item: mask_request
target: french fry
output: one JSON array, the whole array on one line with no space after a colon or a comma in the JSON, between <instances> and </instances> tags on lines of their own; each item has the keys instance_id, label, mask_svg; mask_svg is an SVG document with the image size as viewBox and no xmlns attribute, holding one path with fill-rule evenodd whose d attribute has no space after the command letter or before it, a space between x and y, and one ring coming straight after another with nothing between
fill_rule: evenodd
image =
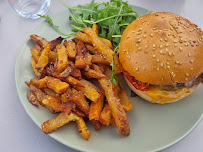
<instances>
[{"instance_id":1,"label":"french fry","mask_svg":"<svg viewBox=\"0 0 203 152\"><path fill-rule=\"evenodd\" d=\"M85 48L85 46L83 42L81 41L79 41L76 46L76 52L77 52L75 60L75 67L79 69L81 69L85 67L86 65L86 61L85 63L83 52Z\"/></svg>"},{"instance_id":2,"label":"french fry","mask_svg":"<svg viewBox=\"0 0 203 152\"><path fill-rule=\"evenodd\" d=\"M82 73L88 78L96 78L97 79L107 77L105 75L92 69L87 69L89 70Z\"/></svg>"},{"instance_id":3,"label":"french fry","mask_svg":"<svg viewBox=\"0 0 203 152\"><path fill-rule=\"evenodd\" d=\"M112 116L111 111L111 110L108 104L109 103L105 103L104 107L101 113L99 121L104 125L108 125L107 126L109 125L111 120L111 114Z\"/></svg>"},{"instance_id":4,"label":"french fry","mask_svg":"<svg viewBox=\"0 0 203 152\"><path fill-rule=\"evenodd\" d=\"M67 114L70 114L71 111L74 106L75 105L71 102L62 103L58 98L51 96L46 96L48 97L42 100L42 105L49 109L51 113L64 112Z\"/></svg>"},{"instance_id":5,"label":"french fry","mask_svg":"<svg viewBox=\"0 0 203 152\"><path fill-rule=\"evenodd\" d=\"M119 93L118 92L120 100L120 101L125 111L128 112L133 108L133 105L128 96L124 87L123 88L123 83L122 85L121 81L119 81L121 87L120 89L118 85L115 86ZM105 73L106 76L110 78L111 78L112 72L109 68L106 68Z\"/></svg>"},{"instance_id":6,"label":"french fry","mask_svg":"<svg viewBox=\"0 0 203 152\"><path fill-rule=\"evenodd\" d=\"M63 39L61 36L49 42L50 45L51 43L51 50L54 50L55 49L57 45L62 44L60 43L64 40Z\"/></svg>"},{"instance_id":7,"label":"french fry","mask_svg":"<svg viewBox=\"0 0 203 152\"><path fill-rule=\"evenodd\" d=\"M43 46L47 45L48 43L48 41L44 38L35 34L31 35L30 37L34 42L42 47Z\"/></svg>"},{"instance_id":8,"label":"french fry","mask_svg":"<svg viewBox=\"0 0 203 152\"><path fill-rule=\"evenodd\" d=\"M76 68L74 63L73 62L69 60L69 65L71 69L71 74L70 72L71 76L77 77L75 78L81 79L82 75L81 77L81 73L80 70Z\"/></svg>"},{"instance_id":9,"label":"french fry","mask_svg":"<svg viewBox=\"0 0 203 152\"><path fill-rule=\"evenodd\" d=\"M75 60L76 54L76 47L74 42L73 41L69 41L65 40L64 43L66 47L68 53L68 57L73 60L74 58Z\"/></svg>"},{"instance_id":10,"label":"french fry","mask_svg":"<svg viewBox=\"0 0 203 152\"><path fill-rule=\"evenodd\" d=\"M36 62L38 62L40 57L40 53L41 54L36 48L31 48L33 49L30 49L32 55Z\"/></svg>"},{"instance_id":11,"label":"french fry","mask_svg":"<svg viewBox=\"0 0 203 152\"><path fill-rule=\"evenodd\" d=\"M36 66L36 68L41 69L39 68L44 68L48 63L49 60L48 55L51 48L51 44L50 43L46 45L44 49L43 49L41 54L39 58L39 60Z\"/></svg>"},{"instance_id":12,"label":"french fry","mask_svg":"<svg viewBox=\"0 0 203 152\"><path fill-rule=\"evenodd\" d=\"M91 120L91 121L94 126L95 130L100 130L102 125L98 120Z\"/></svg>"},{"instance_id":13,"label":"french fry","mask_svg":"<svg viewBox=\"0 0 203 152\"><path fill-rule=\"evenodd\" d=\"M38 86L39 88L43 88L47 87L55 91L56 93L61 94L65 92L66 92L66 90L70 87L68 83L64 82L63 82L59 79L53 77L47 76L45 77L44 78L39 80L35 83L37 87Z\"/></svg>"},{"instance_id":14,"label":"french fry","mask_svg":"<svg viewBox=\"0 0 203 152\"><path fill-rule=\"evenodd\" d=\"M42 90L38 88L34 85L32 83L26 82L25 82L28 87L29 87L32 92L36 97L37 99L40 103L41 105L41 101L47 97L47 96Z\"/></svg>"},{"instance_id":15,"label":"french fry","mask_svg":"<svg viewBox=\"0 0 203 152\"><path fill-rule=\"evenodd\" d=\"M80 109L75 106L72 110L74 113L80 117L84 118L87 117L85 113L80 110Z\"/></svg>"},{"instance_id":16,"label":"french fry","mask_svg":"<svg viewBox=\"0 0 203 152\"><path fill-rule=\"evenodd\" d=\"M58 55L58 59L57 68L58 72L61 72L67 68L68 64L68 58L66 49L64 45L58 44L56 47Z\"/></svg>"},{"instance_id":17,"label":"french fry","mask_svg":"<svg viewBox=\"0 0 203 152\"><path fill-rule=\"evenodd\" d=\"M74 120L78 119L78 116L73 113L70 113L69 115L63 112L62 111L59 115L47 121L42 124L42 128L43 132L47 134L52 132L63 126L71 121L76 121Z\"/></svg>"},{"instance_id":18,"label":"french fry","mask_svg":"<svg viewBox=\"0 0 203 152\"><path fill-rule=\"evenodd\" d=\"M91 133L87 130L87 126L86 126L85 122L82 117L77 116L76 122L78 129L79 132L82 137L87 140L91 137Z\"/></svg>"},{"instance_id":19,"label":"french fry","mask_svg":"<svg viewBox=\"0 0 203 152\"><path fill-rule=\"evenodd\" d=\"M54 60L55 61L56 60L58 56L57 52L53 51L49 51L49 56L48 54L49 60Z\"/></svg>"},{"instance_id":20,"label":"french fry","mask_svg":"<svg viewBox=\"0 0 203 152\"><path fill-rule=\"evenodd\" d=\"M91 45L89 44L84 45L86 46L87 50L93 54L98 54L99 55L98 51Z\"/></svg>"},{"instance_id":21,"label":"french fry","mask_svg":"<svg viewBox=\"0 0 203 152\"><path fill-rule=\"evenodd\" d=\"M88 34L84 33L83 33L79 31L78 33L77 31L77 35L76 33L75 38L85 43L89 44L93 44L92 40L91 39ZM98 37L99 40L100 38L100 42L101 40L104 44L106 46L110 48L112 48L112 44L109 40L102 38ZM95 35L97 35L96 32Z\"/></svg>"},{"instance_id":22,"label":"french fry","mask_svg":"<svg viewBox=\"0 0 203 152\"><path fill-rule=\"evenodd\" d=\"M75 86L69 81L68 81L70 84L71 85L77 90L80 91L82 91L87 98L91 100L91 101L96 103L99 99L101 95L96 89L91 86L84 83L84 81L86 80L82 79L80 81L83 85L85 87Z\"/></svg>"},{"instance_id":23,"label":"french fry","mask_svg":"<svg viewBox=\"0 0 203 152\"><path fill-rule=\"evenodd\" d=\"M87 66L91 66L92 64L92 55L89 54L89 52L87 52L84 54L84 58L86 65Z\"/></svg>"},{"instance_id":24,"label":"french fry","mask_svg":"<svg viewBox=\"0 0 203 152\"><path fill-rule=\"evenodd\" d=\"M116 124L118 127L119 131L122 135L127 136L130 134L130 128L127 116L124 110L122 104L121 106L120 99L119 100L118 95L115 94L113 90L113 85L110 81L110 80L106 78L102 78L98 80L103 89L104 89L107 100L109 105L112 112L113 117L115 120Z\"/></svg>"},{"instance_id":25,"label":"french fry","mask_svg":"<svg viewBox=\"0 0 203 152\"><path fill-rule=\"evenodd\" d=\"M58 94L54 91L48 88L43 88L43 90L47 95L57 97L58 99L59 95L60 94Z\"/></svg>"},{"instance_id":26,"label":"french fry","mask_svg":"<svg viewBox=\"0 0 203 152\"><path fill-rule=\"evenodd\" d=\"M39 76L39 72L36 68L36 65L37 63L33 56L31 56L31 62L33 70L36 76Z\"/></svg>"},{"instance_id":27,"label":"french fry","mask_svg":"<svg viewBox=\"0 0 203 152\"><path fill-rule=\"evenodd\" d=\"M108 61L105 59L100 55L92 55L92 63L98 63L102 64L109 65Z\"/></svg>"},{"instance_id":28,"label":"french fry","mask_svg":"<svg viewBox=\"0 0 203 152\"><path fill-rule=\"evenodd\" d=\"M87 115L89 114L89 110L90 110L89 104L86 99L82 92L78 91L74 89L72 89L72 92L69 96L70 101L71 101L76 104L77 107Z\"/></svg>"},{"instance_id":29,"label":"french fry","mask_svg":"<svg viewBox=\"0 0 203 152\"><path fill-rule=\"evenodd\" d=\"M92 26L93 31L98 35L99 29L99 27L95 22Z\"/></svg>"},{"instance_id":30,"label":"french fry","mask_svg":"<svg viewBox=\"0 0 203 152\"><path fill-rule=\"evenodd\" d=\"M39 106L41 105L37 98L32 91L28 90L27 94L28 98L28 99L30 102L31 103L34 105Z\"/></svg>"},{"instance_id":31,"label":"french fry","mask_svg":"<svg viewBox=\"0 0 203 152\"><path fill-rule=\"evenodd\" d=\"M114 118L113 117L112 115L111 117L110 124L115 127L117 126Z\"/></svg>"},{"instance_id":32,"label":"french fry","mask_svg":"<svg viewBox=\"0 0 203 152\"><path fill-rule=\"evenodd\" d=\"M105 73L104 72L106 68L106 65L102 64L93 64L92 67L95 71L97 71L101 73Z\"/></svg>"},{"instance_id":33,"label":"french fry","mask_svg":"<svg viewBox=\"0 0 203 152\"><path fill-rule=\"evenodd\" d=\"M72 84L73 88L75 86L76 88L76 86L80 87L85 88L85 85L83 83L76 79L71 76L68 76L66 80L67 80L68 84L69 82L71 86Z\"/></svg>"},{"instance_id":34,"label":"french fry","mask_svg":"<svg viewBox=\"0 0 203 152\"><path fill-rule=\"evenodd\" d=\"M111 48L106 45L105 44L94 32L91 28L85 28L84 31L84 33L88 35L90 38L92 42L92 43L98 52L102 54L106 59L108 61L109 65L112 65L113 60L113 56L114 52ZM117 54L115 54L114 57L115 63L115 67L116 73L117 75L121 73L122 72L121 67L121 65L118 58Z\"/></svg>"}]
</instances>

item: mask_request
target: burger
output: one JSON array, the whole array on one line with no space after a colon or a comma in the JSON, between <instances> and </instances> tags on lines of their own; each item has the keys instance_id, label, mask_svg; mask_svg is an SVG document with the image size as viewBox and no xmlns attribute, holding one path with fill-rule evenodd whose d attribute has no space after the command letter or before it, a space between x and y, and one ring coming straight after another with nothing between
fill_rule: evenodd
<instances>
[{"instance_id":1,"label":"burger","mask_svg":"<svg viewBox=\"0 0 203 152\"><path fill-rule=\"evenodd\" d=\"M130 88L138 95L144 99L154 103L162 104L175 102L187 96L193 92L201 82L203 78L202 74L203 72L203 33L199 27L188 20L175 14L168 12L158 12L150 14L140 17L128 25L122 34L119 50L119 58L122 65L125 78Z\"/></svg>"}]
</instances>

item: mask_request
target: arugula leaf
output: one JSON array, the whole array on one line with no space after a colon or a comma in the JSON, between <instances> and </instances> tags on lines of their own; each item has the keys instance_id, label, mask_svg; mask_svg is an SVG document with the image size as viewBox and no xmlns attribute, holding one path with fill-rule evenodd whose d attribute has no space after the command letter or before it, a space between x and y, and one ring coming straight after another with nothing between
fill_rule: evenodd
<instances>
[{"instance_id":1,"label":"arugula leaf","mask_svg":"<svg viewBox=\"0 0 203 152\"><path fill-rule=\"evenodd\" d=\"M43 18L57 30L57 32L61 34L61 35L68 36L67 38L68 38L76 34L77 33L72 33L66 34L62 32L59 30L59 26L56 26L53 22L51 18L47 15L48 16L40 15L39 14L37 15ZM66 38L65 37L65 39L66 39Z\"/></svg>"}]
</instances>

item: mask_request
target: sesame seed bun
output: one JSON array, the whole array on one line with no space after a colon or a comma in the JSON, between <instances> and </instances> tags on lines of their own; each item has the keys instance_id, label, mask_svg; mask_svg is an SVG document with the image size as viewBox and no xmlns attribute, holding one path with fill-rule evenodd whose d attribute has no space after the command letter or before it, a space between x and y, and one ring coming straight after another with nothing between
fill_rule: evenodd
<instances>
[{"instance_id":1,"label":"sesame seed bun","mask_svg":"<svg viewBox=\"0 0 203 152\"><path fill-rule=\"evenodd\" d=\"M166 91L156 88L156 91L153 90L155 89L151 89L147 91L142 91L138 90L129 82L127 78L125 78L128 85L131 89L134 92L139 96L144 99L152 103L163 104L167 103L171 103L176 102L183 98L184 98L194 92L198 84L196 84L189 88L182 88L178 90L174 91L167 91L167 95L166 92Z\"/></svg>"},{"instance_id":2,"label":"sesame seed bun","mask_svg":"<svg viewBox=\"0 0 203 152\"><path fill-rule=\"evenodd\" d=\"M166 12L159 12L155 13L149 14L140 17L128 25L124 31L122 36L120 45L119 50L119 58L124 70L126 71L137 80L146 83L154 85L171 85L177 83L183 83L187 82L203 73L203 33L200 28L199 28L188 20L182 17L172 13Z\"/></svg>"}]
</instances>

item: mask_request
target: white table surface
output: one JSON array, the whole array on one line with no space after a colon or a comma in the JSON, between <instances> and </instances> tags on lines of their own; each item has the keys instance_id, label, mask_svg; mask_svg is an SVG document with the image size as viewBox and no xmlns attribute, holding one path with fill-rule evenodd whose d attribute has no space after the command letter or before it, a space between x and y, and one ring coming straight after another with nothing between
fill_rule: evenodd
<instances>
[{"instance_id":1,"label":"white table surface","mask_svg":"<svg viewBox=\"0 0 203 152\"><path fill-rule=\"evenodd\" d=\"M1 53L0 58L0 67L1 71L0 76L0 103L1 107L0 114L0 152L12 152L10 151L20 152L77 152L76 151L61 144L42 132L40 128L33 122L25 111L20 101L16 90L14 77L15 63L16 58L25 40L36 26L44 20L42 19L31 20L23 18L17 15L10 7L7 0L0 0L0 49ZM135 5L147 8L154 11L170 11L186 17L203 29L203 0L129 0L129 3ZM164 150L164 152L203 152L203 121L201 121L199 125L195 128L193 132L176 144ZM50 8L47 14L51 15L65 9L67 9L60 4L56 0L52 0ZM90 2L90 0L63 0L69 5L73 6ZM102 0L95 0L100 1Z\"/></svg>"}]
</instances>

